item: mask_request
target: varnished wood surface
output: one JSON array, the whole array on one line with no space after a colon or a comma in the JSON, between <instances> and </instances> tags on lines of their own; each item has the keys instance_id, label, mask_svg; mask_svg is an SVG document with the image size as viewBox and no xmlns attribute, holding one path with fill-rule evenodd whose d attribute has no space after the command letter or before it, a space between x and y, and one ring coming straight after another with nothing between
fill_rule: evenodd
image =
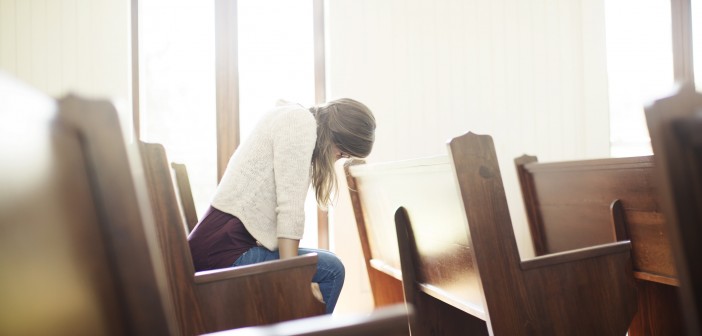
<instances>
[{"instance_id":1,"label":"varnished wood surface","mask_svg":"<svg viewBox=\"0 0 702 336\"><path fill-rule=\"evenodd\" d=\"M539 163L535 156L523 156L515 160L535 250L538 255L575 249L625 239L631 241L634 272L639 290L639 307L629 332L630 336L645 335L665 335L680 334L682 326L680 322L677 295L665 297L651 297L676 293L678 280L673 258L673 252L654 177L654 157L650 156ZM656 282L653 286L642 282Z\"/></svg>"},{"instance_id":2,"label":"varnished wood surface","mask_svg":"<svg viewBox=\"0 0 702 336\"><path fill-rule=\"evenodd\" d=\"M0 100L0 128L4 143L0 147L0 180L3 186L0 198L0 298L0 335L177 335L177 326L169 308L169 299L160 295L166 284L151 255L149 246L153 243L143 228L138 198L122 151L110 155L110 162L115 164L114 183L126 183L117 189L96 173L95 157L100 156L86 139L89 128L99 128L106 124L118 125L115 109L107 101L90 101L71 96L56 102L0 75L0 84L7 99ZM111 143L113 134L104 134L102 140L112 148L125 148L122 141ZM114 220L106 208L114 204L120 207L122 220ZM6 142L4 137L13 135L12 142ZM120 191L113 195L107 191Z\"/></svg>"},{"instance_id":3,"label":"varnished wood surface","mask_svg":"<svg viewBox=\"0 0 702 336\"><path fill-rule=\"evenodd\" d=\"M173 162L172 161L171 166L173 170L177 188L177 194L185 222L188 232L192 231L192 230L198 222L198 218L194 200L193 197L188 173L185 164Z\"/></svg>"},{"instance_id":4,"label":"varnished wood surface","mask_svg":"<svg viewBox=\"0 0 702 336\"><path fill-rule=\"evenodd\" d=\"M702 95L695 90L694 85L688 84L681 87L669 97L663 98L646 107L646 117L656 162L655 172L671 239L680 281L680 300L685 322L687 335L702 335L702 266L702 245L700 241L702 233L702 118L699 111L702 107Z\"/></svg>"},{"instance_id":5,"label":"varnished wood surface","mask_svg":"<svg viewBox=\"0 0 702 336\"><path fill-rule=\"evenodd\" d=\"M610 205L615 200L620 200L624 210L625 230L632 245L635 271L642 274L636 277L664 277L666 283L676 283L676 275L668 233L653 179L653 156L617 158L559 162L537 163L535 157L524 157L515 159L535 248L537 255L563 251L615 241L611 219Z\"/></svg>"},{"instance_id":6,"label":"varnished wood surface","mask_svg":"<svg viewBox=\"0 0 702 336\"><path fill-rule=\"evenodd\" d=\"M394 217L406 300L415 306L418 320L412 325L413 335L491 334L496 335L624 335L636 309L636 291L632 272L629 242L612 243L576 251L570 251L522 262L518 253L492 143L489 137L467 135L453 140L451 144L452 157L436 157L385 163L352 166L349 170L355 179L357 190L365 190L376 202L375 208L364 205L364 218L372 217L367 213L399 205ZM382 222L376 219L375 225L365 224L377 231Z\"/></svg>"},{"instance_id":7,"label":"varnished wood surface","mask_svg":"<svg viewBox=\"0 0 702 336\"><path fill-rule=\"evenodd\" d=\"M360 243L372 293L375 307L380 307L404 302L403 291L399 266L399 256L396 250L392 250L393 245L396 249L396 241L393 231L393 222L387 220L387 215L381 215L382 221L378 222L377 212L369 213L369 209L365 208L365 204L374 204L375 193L365 191L359 186L356 179L350 171L353 166L365 164L363 160L348 160L344 167L351 201L358 230ZM376 246L380 246L384 253L377 252ZM389 208L384 212L392 214L393 209ZM375 235L380 232L384 233L381 235ZM388 243L389 247L381 243Z\"/></svg>"},{"instance_id":8,"label":"varnished wood surface","mask_svg":"<svg viewBox=\"0 0 702 336\"><path fill-rule=\"evenodd\" d=\"M102 232L113 269L112 279L120 287L119 296L125 310L131 313L125 325L136 325L140 329L148 330L169 320L172 315L172 298L168 295L165 269L155 240L155 231L142 178L128 151L120 125L117 113L112 104L106 101L83 100L74 96L69 96L59 101L60 111L56 124L73 132L80 142L85 164L85 169L89 177L93 200L96 206ZM135 334L149 334L140 331Z\"/></svg>"},{"instance_id":9,"label":"varnished wood surface","mask_svg":"<svg viewBox=\"0 0 702 336\"><path fill-rule=\"evenodd\" d=\"M279 260L237 268L222 269L195 274L186 234L173 185L168 158L163 145L140 142L139 147L143 164L161 250L169 277L171 294L176 300L175 305L181 328L186 334L197 334L247 326L266 324L322 314L325 306L315 299L310 290L311 279L316 271L316 255L298 257L291 260Z\"/></svg>"},{"instance_id":10,"label":"varnished wood surface","mask_svg":"<svg viewBox=\"0 0 702 336\"><path fill-rule=\"evenodd\" d=\"M86 100L71 96L56 102L0 75L0 87L13 98L0 101L0 137L17 136L10 146L0 144L0 181L4 188L0 196L0 289L0 335L172 335L189 334L179 329L160 256L141 169L128 156L114 108L106 101ZM408 335L408 323L413 311L402 306L365 317L338 319L328 316L262 328L263 334L292 335ZM261 299L273 302L288 291L281 286L268 287L265 279L253 278L261 284L259 290L270 291ZM316 256L310 255L286 261L287 268L302 270L303 264L315 268ZM202 275L219 284L227 283L216 271ZM256 277L252 267L244 267L238 277ZM282 281L289 281L288 271L274 275ZM279 271L270 262L262 267L268 272ZM216 295L226 295L229 291L215 288ZM309 281L304 288L309 295Z\"/></svg>"},{"instance_id":11,"label":"varnished wood surface","mask_svg":"<svg viewBox=\"0 0 702 336\"><path fill-rule=\"evenodd\" d=\"M479 272L485 299L491 333L497 335L624 335L636 310L636 292L631 264L630 246L628 242L601 245L590 250L565 252L550 257L551 261L522 262L517 248L494 146L490 136L469 133L451 140L449 147L464 209L477 268Z\"/></svg>"},{"instance_id":12,"label":"varnished wood surface","mask_svg":"<svg viewBox=\"0 0 702 336\"><path fill-rule=\"evenodd\" d=\"M270 325L245 328L208 334L208 336L332 336L409 336L408 322L414 318L414 309L404 304L397 304L380 308L367 315L341 315L313 317Z\"/></svg>"}]
</instances>

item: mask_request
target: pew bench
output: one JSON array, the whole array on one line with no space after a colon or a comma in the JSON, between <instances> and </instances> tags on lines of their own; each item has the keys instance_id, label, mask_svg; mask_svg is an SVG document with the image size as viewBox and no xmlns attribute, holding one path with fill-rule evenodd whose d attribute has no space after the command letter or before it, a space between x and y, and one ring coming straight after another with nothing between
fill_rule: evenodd
<instances>
[{"instance_id":1,"label":"pew bench","mask_svg":"<svg viewBox=\"0 0 702 336\"><path fill-rule=\"evenodd\" d=\"M491 137L469 134L451 140L449 156L351 166L349 171L358 181L361 177L365 182L356 185L356 191L366 197L366 204L376 204L377 210L366 212L364 218L369 219L373 213L373 230L384 230L379 225L394 225L398 242L403 287L405 299L416 308L416 322L411 327L413 335L452 335L465 334L488 335L624 335L636 310L636 294L630 256L631 245L628 241L611 243L548 255L522 261L518 252Z\"/></svg>"},{"instance_id":2,"label":"pew bench","mask_svg":"<svg viewBox=\"0 0 702 336\"><path fill-rule=\"evenodd\" d=\"M86 100L72 95L57 101L0 74L0 87L11 99L0 101L0 127L3 143L0 147L0 179L3 185L0 202L0 266L4 270L0 275L0 335L193 335L192 330L182 329L171 292L165 266L159 249L158 238L143 178L138 159L128 158L134 148L125 144L114 132L118 124L115 108L108 101ZM346 330L351 335L382 335L376 331L407 329L410 308L363 319L336 321L327 316L307 322L299 320L298 324L307 324L310 334L321 335L327 330ZM274 271L276 277L295 282L297 265L315 261L311 256L284 263L290 268L281 270L277 263L242 268L236 276L243 278ZM216 271L200 275L198 282L214 281L225 287L231 282ZM255 288L244 282L245 289L262 289L271 293L257 298L264 300L275 294L284 298L288 293L278 293L283 287ZM269 304L260 300L255 314L268 315ZM221 296L233 293L224 287L212 290ZM302 291L310 296L308 278ZM312 322L322 322L324 328L313 326ZM249 303L243 302L236 306L246 308ZM296 309L278 306L277 310Z\"/></svg>"},{"instance_id":3,"label":"pew bench","mask_svg":"<svg viewBox=\"0 0 702 336\"><path fill-rule=\"evenodd\" d=\"M535 156L524 155L515 159L516 167L534 248L537 255L541 255L617 241L630 240L632 245L632 261L639 294L639 308L628 335L677 335L682 334L678 295L678 278L673 259L671 244L654 177L654 156L648 156L581 160L539 163Z\"/></svg>"},{"instance_id":4,"label":"pew bench","mask_svg":"<svg viewBox=\"0 0 702 336\"><path fill-rule=\"evenodd\" d=\"M671 95L658 100L646 107L646 117L656 163L654 174L666 219L668 231L672 244L680 282L680 305L685 322L685 331L687 335L702 335L702 259L702 211L702 136L702 118L699 111L702 107L702 95L695 90L694 85L688 84L679 88Z\"/></svg>"}]
</instances>

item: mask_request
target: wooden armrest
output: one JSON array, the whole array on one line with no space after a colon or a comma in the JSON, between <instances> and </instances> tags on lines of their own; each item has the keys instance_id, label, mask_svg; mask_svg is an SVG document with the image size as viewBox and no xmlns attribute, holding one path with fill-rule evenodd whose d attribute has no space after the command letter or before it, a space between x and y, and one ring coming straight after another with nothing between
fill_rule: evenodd
<instances>
[{"instance_id":1,"label":"wooden armrest","mask_svg":"<svg viewBox=\"0 0 702 336\"><path fill-rule=\"evenodd\" d=\"M523 261L521 263L521 268L524 270L550 266L563 263L570 262L592 258L596 258L620 253L631 250L631 243L627 239L626 241L622 241L599 245L573 250L550 254Z\"/></svg>"},{"instance_id":2,"label":"wooden armrest","mask_svg":"<svg viewBox=\"0 0 702 336\"><path fill-rule=\"evenodd\" d=\"M288 321L270 325L250 327L230 330L207 334L209 336L261 336L304 335L308 336L325 335L349 336L354 335L406 335L409 329L409 320L414 318L414 309L412 305L396 304L390 306L377 309L369 315L347 315L343 316L333 315L327 315Z\"/></svg>"},{"instance_id":3,"label":"wooden armrest","mask_svg":"<svg viewBox=\"0 0 702 336\"><path fill-rule=\"evenodd\" d=\"M196 284L227 280L233 278L251 276L249 275L260 274L311 265L316 265L318 258L316 252L307 254L288 259L263 262L259 263L231 268L212 270L208 271L196 272L194 276Z\"/></svg>"},{"instance_id":4,"label":"wooden armrest","mask_svg":"<svg viewBox=\"0 0 702 336\"><path fill-rule=\"evenodd\" d=\"M394 278L402 282L402 275L401 270L398 269L383 261L379 259L371 259L370 262L371 266L375 269L393 277Z\"/></svg>"}]
</instances>

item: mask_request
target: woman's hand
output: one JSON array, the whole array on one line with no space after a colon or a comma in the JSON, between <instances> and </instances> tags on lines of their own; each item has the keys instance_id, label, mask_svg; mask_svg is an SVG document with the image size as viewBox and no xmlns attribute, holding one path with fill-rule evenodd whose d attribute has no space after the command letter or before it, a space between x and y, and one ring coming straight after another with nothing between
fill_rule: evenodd
<instances>
[{"instance_id":1,"label":"woman's hand","mask_svg":"<svg viewBox=\"0 0 702 336\"><path fill-rule=\"evenodd\" d=\"M311 288L313 296L319 301L322 303L325 303L322 296L321 291L319 287L319 284L317 283L312 282L311 284Z\"/></svg>"}]
</instances>

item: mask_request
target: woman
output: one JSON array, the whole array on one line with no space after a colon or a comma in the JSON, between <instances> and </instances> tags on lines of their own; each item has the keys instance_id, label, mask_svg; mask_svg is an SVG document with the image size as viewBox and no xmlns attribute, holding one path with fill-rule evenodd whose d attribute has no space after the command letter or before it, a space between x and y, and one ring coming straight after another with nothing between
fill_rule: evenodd
<instances>
[{"instance_id":1,"label":"woman","mask_svg":"<svg viewBox=\"0 0 702 336\"><path fill-rule=\"evenodd\" d=\"M332 101L324 105L305 109L298 105L283 103L264 115L247 140L242 143L231 158L208 211L188 237L196 271L245 265L277 259L283 259L314 252L318 254L317 271L311 281L318 284L327 312L332 314L344 282L344 266L332 252L298 247L304 228L304 202L311 181L319 205L325 208L338 187L333 163L340 158L356 157L363 158L369 155L374 142L375 120L371 111L363 103L345 98Z\"/></svg>"}]
</instances>

